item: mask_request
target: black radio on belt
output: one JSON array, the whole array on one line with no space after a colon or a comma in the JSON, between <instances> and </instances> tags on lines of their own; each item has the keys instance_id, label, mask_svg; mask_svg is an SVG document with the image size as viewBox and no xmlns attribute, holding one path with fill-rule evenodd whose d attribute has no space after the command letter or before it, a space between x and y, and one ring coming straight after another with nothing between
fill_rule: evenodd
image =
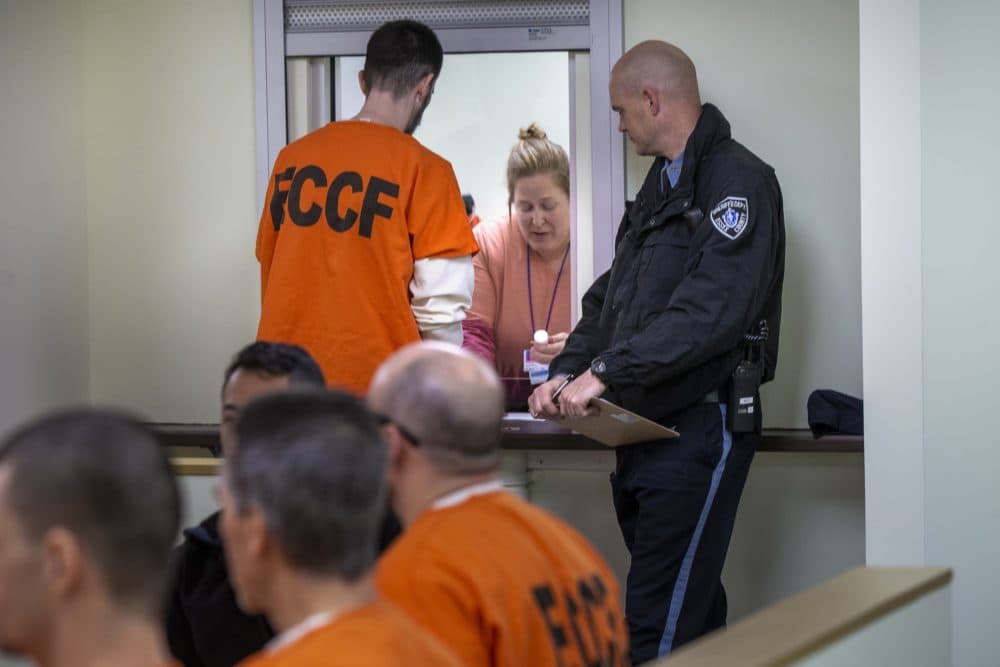
<instances>
[{"instance_id":1,"label":"black radio on belt","mask_svg":"<svg viewBox=\"0 0 1000 667\"><path fill-rule=\"evenodd\" d=\"M732 373L727 404L727 426L732 433L746 433L756 430L756 419L758 411L758 391L763 377L764 349L768 334L767 321L760 321L758 334L748 334L744 336L744 357Z\"/></svg>"}]
</instances>

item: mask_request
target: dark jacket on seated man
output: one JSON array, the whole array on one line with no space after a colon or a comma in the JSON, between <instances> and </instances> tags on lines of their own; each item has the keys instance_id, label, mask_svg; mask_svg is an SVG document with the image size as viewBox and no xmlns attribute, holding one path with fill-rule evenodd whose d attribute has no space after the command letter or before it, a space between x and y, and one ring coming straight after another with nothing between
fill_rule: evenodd
<instances>
[{"instance_id":1,"label":"dark jacket on seated man","mask_svg":"<svg viewBox=\"0 0 1000 667\"><path fill-rule=\"evenodd\" d=\"M167 614L167 639L171 654L186 667L231 667L264 647L274 636L274 632L263 616L243 614L238 605L229 578L218 526L219 513L215 512L197 526L183 530L184 542L175 548L173 555L174 584ZM389 513L383 523L379 547L381 553L400 532L400 525L395 515Z\"/></svg>"},{"instance_id":2,"label":"dark jacket on seated man","mask_svg":"<svg viewBox=\"0 0 1000 667\"><path fill-rule=\"evenodd\" d=\"M219 513L215 512L199 525L184 531L184 542L172 552L172 576L166 621L168 646L174 657L186 667L230 667L263 648L275 634L262 616L248 616L239 608L229 578L223 547L218 528ZM305 349L285 343L258 341L245 347L237 353L224 373L219 439L224 453L236 446L235 419L245 405L266 393L290 389L322 390L325 386L323 372ZM384 520L379 549L385 548L400 531L399 521L391 514Z\"/></svg>"},{"instance_id":3,"label":"dark jacket on seated man","mask_svg":"<svg viewBox=\"0 0 1000 667\"><path fill-rule=\"evenodd\" d=\"M172 655L187 667L229 667L262 648L275 634L263 616L248 616L239 609L228 575L226 563L218 528L219 512L208 516L200 525L183 530L184 542L173 551L175 584L172 597L169 601L167 621L167 639Z\"/></svg>"}]
</instances>

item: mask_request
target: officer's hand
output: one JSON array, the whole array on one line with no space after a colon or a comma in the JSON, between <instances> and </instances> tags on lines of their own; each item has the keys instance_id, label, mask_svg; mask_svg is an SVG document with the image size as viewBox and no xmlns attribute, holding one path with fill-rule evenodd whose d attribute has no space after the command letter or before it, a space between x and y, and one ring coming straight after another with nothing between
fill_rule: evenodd
<instances>
[{"instance_id":1,"label":"officer's hand","mask_svg":"<svg viewBox=\"0 0 1000 667\"><path fill-rule=\"evenodd\" d=\"M589 404L592 400L601 396L606 391L606 385L597 378L589 370L578 377L563 389L558 398L558 407L563 417L577 417L598 414L598 409Z\"/></svg>"},{"instance_id":2,"label":"officer's hand","mask_svg":"<svg viewBox=\"0 0 1000 667\"><path fill-rule=\"evenodd\" d=\"M531 360L543 364L549 364L551 360L561 353L566 343L568 336L567 331L549 335L547 343L542 344L532 341L531 346Z\"/></svg>"},{"instance_id":3,"label":"officer's hand","mask_svg":"<svg viewBox=\"0 0 1000 667\"><path fill-rule=\"evenodd\" d=\"M528 401L529 411L533 417L556 417L560 415L559 407L552 400L552 396L555 391L562 383L566 375L559 375L538 386L529 397Z\"/></svg>"}]
</instances>

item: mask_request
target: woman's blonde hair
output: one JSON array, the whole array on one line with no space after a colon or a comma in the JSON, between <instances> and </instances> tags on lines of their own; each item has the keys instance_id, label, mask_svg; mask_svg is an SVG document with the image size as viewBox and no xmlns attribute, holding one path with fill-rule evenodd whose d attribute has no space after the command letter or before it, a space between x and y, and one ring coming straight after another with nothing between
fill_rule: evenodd
<instances>
[{"instance_id":1,"label":"woman's blonde hair","mask_svg":"<svg viewBox=\"0 0 1000 667\"><path fill-rule=\"evenodd\" d=\"M519 130L519 140L512 148L507 164L506 174L509 198L508 204L512 204L514 197L514 189L516 182L522 178L541 173L548 173L552 175L557 185L569 196L570 190L569 160L566 151L559 145L548 139L544 130L536 123L532 123L528 128Z\"/></svg>"}]
</instances>

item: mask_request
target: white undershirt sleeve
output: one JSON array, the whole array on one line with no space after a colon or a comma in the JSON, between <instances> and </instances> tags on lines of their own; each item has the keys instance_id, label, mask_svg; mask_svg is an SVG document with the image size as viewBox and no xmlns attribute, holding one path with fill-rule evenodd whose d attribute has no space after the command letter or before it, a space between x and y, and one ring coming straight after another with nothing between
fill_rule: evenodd
<instances>
[{"instance_id":1,"label":"white undershirt sleeve","mask_svg":"<svg viewBox=\"0 0 1000 667\"><path fill-rule=\"evenodd\" d=\"M452 258L429 258L416 260L410 285L412 311L422 338L426 340L436 340L461 345L463 340L461 324L471 303L474 284L474 273L471 255Z\"/></svg>"}]
</instances>

